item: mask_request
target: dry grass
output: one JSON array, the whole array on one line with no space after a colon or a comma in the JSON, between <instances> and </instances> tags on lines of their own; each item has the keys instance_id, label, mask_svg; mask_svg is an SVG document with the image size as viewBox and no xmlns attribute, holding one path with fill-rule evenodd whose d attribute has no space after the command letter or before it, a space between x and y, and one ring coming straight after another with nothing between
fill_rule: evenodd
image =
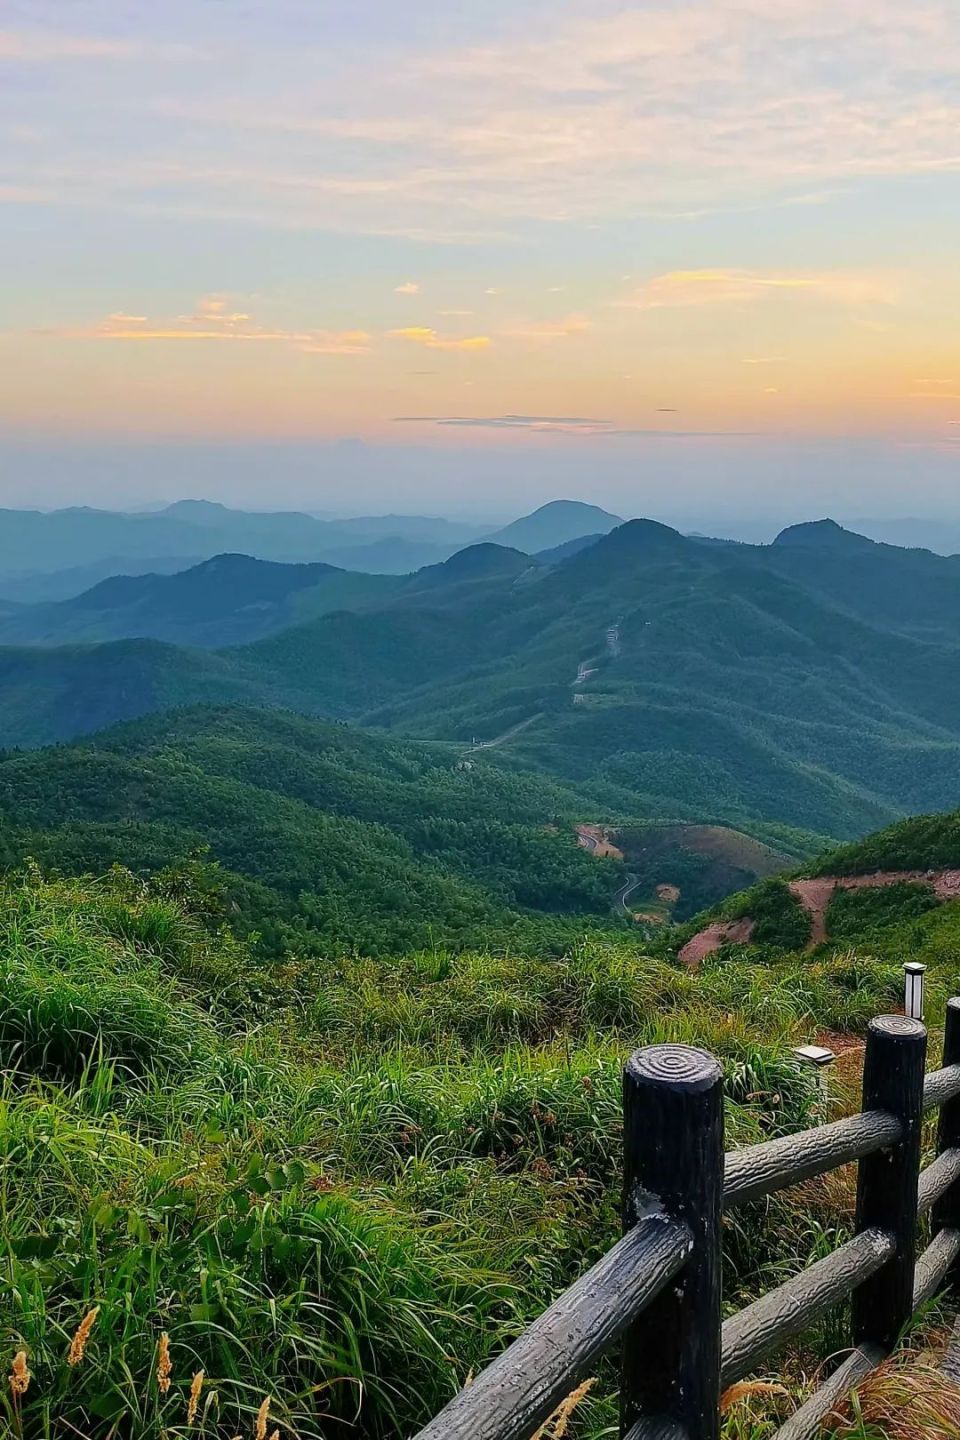
<instances>
[{"instance_id":1,"label":"dry grass","mask_svg":"<svg viewBox=\"0 0 960 1440\"><path fill-rule=\"evenodd\" d=\"M730 1386L720 1397L720 1415L727 1415L736 1405L745 1403L758 1396L768 1399L772 1397L787 1397L789 1393L785 1386L776 1382L753 1380L748 1380Z\"/></svg>"},{"instance_id":2,"label":"dry grass","mask_svg":"<svg viewBox=\"0 0 960 1440\"><path fill-rule=\"evenodd\" d=\"M960 1440L960 1387L937 1368L937 1356L931 1351L901 1353L865 1378L849 1398L829 1416L826 1426L832 1437L852 1437L867 1434L889 1436L893 1440Z\"/></svg>"},{"instance_id":3,"label":"dry grass","mask_svg":"<svg viewBox=\"0 0 960 1440\"><path fill-rule=\"evenodd\" d=\"M548 1419L535 1433L531 1440L561 1440L566 1433L572 1415L596 1383L595 1377L586 1380L567 1396Z\"/></svg>"}]
</instances>

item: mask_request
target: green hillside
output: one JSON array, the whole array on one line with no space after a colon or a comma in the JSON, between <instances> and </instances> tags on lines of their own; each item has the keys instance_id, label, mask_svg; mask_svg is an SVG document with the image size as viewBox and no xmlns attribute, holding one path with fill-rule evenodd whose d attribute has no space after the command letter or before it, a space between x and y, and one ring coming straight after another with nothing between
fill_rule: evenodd
<instances>
[{"instance_id":1,"label":"green hillside","mask_svg":"<svg viewBox=\"0 0 960 1440\"><path fill-rule=\"evenodd\" d=\"M288 707L425 739L496 742L501 756L562 781L594 799L596 813L754 828L771 823L848 839L913 812L954 806L960 798L960 642L944 619L954 562L817 529L799 545L786 539L767 547L706 545L651 522L635 520L550 568L501 547L476 546L409 580L385 602L331 614L242 647L206 653L140 641L89 649L0 651L0 736L7 745L47 743L165 707L211 701ZM914 612L907 627L869 595L855 606L841 584L846 549L869 555L873 594L913 586Z\"/></svg>"},{"instance_id":2,"label":"green hillside","mask_svg":"<svg viewBox=\"0 0 960 1440\"><path fill-rule=\"evenodd\" d=\"M802 1128L823 1118L823 1100L790 1051L824 1032L859 1036L871 1016L898 1003L903 945L929 960L928 1012L934 1028L959 978L960 904L856 931L813 955L752 951L716 955L696 974L638 950L635 938L581 937L557 955L424 950L381 958L295 945L284 961L230 933L235 904L180 867L144 880L119 868L98 880L46 880L34 867L0 881L0 1047L3 1093L0 1206L0 1318L9 1354L24 1350L32 1380L22 1399L0 1390L0 1413L10 1434L164 1437L200 1432L184 1425L191 1382L199 1371L203 1433L218 1440L250 1433L265 1398L273 1424L306 1440L410 1434L613 1242L619 1232L622 1062L635 1046L675 1039L709 1047L723 1062L729 1147ZM473 811L483 807L486 778L431 765L420 746L391 746L291 717L256 717L195 714L128 727L91 745L0 762L8 841L15 807L50 826L51 848L97 842L98 824L136 860L162 835L162 822L121 820L130 810L193 804L232 845L280 844L291 816L304 817L319 792L350 839L373 830L336 807L381 810L399 835L415 796L453 798L465 776ZM843 1190L812 1184L744 1210L724 1233L724 1300L734 1308L833 1249L850 1231ZM778 1364L790 1393L762 1398L764 1435L808 1393L808 1381L843 1341L830 1317L795 1339ZM616 1371L608 1364L575 1419L577 1440L598 1440L616 1427ZM505 784L487 797L504 814L535 807L534 790ZM830 1117L856 1108L856 1070L831 1079ZM272 833L255 812L245 835L242 815L259 801L255 773L271 786ZM63 1358L84 1317L89 1317L85 1354L71 1367ZM156 1386L160 1335L168 1336L172 1384ZM317 833L300 828L308 851Z\"/></svg>"},{"instance_id":3,"label":"green hillside","mask_svg":"<svg viewBox=\"0 0 960 1440\"><path fill-rule=\"evenodd\" d=\"M103 733L88 743L0 757L0 849L8 866L30 856L71 873L100 872L117 862L143 875L178 865L203 849L223 867L226 903L243 933L259 932L268 951L387 953L468 944L525 945L532 950L561 950L586 928L615 928L610 906L624 867L589 856L577 845L572 827L584 802L548 780L505 772L483 757L463 763L455 750L382 739L291 714L207 708L150 718Z\"/></svg>"},{"instance_id":4,"label":"green hillside","mask_svg":"<svg viewBox=\"0 0 960 1440\"><path fill-rule=\"evenodd\" d=\"M754 929L748 944L766 951L773 947L788 951L869 941L871 953L893 960L915 959L941 965L948 960L960 988L960 960L955 958L960 937L960 810L949 813L910 817L856 842L827 848L803 865L785 865L765 879L727 896L661 938L667 953L675 955L690 938L717 922L753 921ZM637 869L628 852L627 863Z\"/></svg>"},{"instance_id":5,"label":"green hillside","mask_svg":"<svg viewBox=\"0 0 960 1440\"><path fill-rule=\"evenodd\" d=\"M320 564L290 565L258 560L245 555L219 555L175 574L117 575L72 598L53 604L21 606L0 620L0 646L87 644L134 638L149 638L183 645L215 648L247 643L297 623L336 610L382 602L404 583L401 577L369 575Z\"/></svg>"}]
</instances>

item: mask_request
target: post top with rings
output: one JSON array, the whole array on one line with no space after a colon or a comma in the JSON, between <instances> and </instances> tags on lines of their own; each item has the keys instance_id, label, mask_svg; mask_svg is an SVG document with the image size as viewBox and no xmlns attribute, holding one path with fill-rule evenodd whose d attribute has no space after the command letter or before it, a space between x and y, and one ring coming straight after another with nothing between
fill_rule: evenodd
<instances>
[{"instance_id":1,"label":"post top with rings","mask_svg":"<svg viewBox=\"0 0 960 1440\"><path fill-rule=\"evenodd\" d=\"M694 1091L708 1088L722 1078L722 1068L715 1057L703 1049L680 1043L647 1046L633 1053L626 1064L626 1073L635 1083L663 1085L677 1090Z\"/></svg>"},{"instance_id":2,"label":"post top with rings","mask_svg":"<svg viewBox=\"0 0 960 1440\"><path fill-rule=\"evenodd\" d=\"M869 1022L868 1030L875 1034L888 1036L892 1038L904 1038L921 1037L926 1035L926 1028L922 1021L903 1015L886 1015L876 1017Z\"/></svg>"}]
</instances>

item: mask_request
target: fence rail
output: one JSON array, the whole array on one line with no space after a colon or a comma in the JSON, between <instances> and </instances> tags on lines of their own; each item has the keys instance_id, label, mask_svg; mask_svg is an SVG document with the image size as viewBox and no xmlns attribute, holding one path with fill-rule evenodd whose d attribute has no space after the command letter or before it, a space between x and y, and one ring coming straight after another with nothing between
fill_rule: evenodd
<instances>
[{"instance_id":1,"label":"fence rail","mask_svg":"<svg viewBox=\"0 0 960 1440\"><path fill-rule=\"evenodd\" d=\"M725 1155L723 1151L722 1070L713 1055L685 1045L649 1046L633 1055L624 1069L624 1236L419 1433L420 1440L528 1440L606 1351L621 1344L621 1440L718 1440L721 1390L742 1378L836 1303L852 1297L851 1354L780 1430L774 1440L806 1440L840 1397L890 1353L909 1318L960 1268L960 996L947 1001L942 1069L925 1074L927 1032L921 1022L901 1016L878 1017L867 1029L861 1114ZM721 1324L720 1228L723 1211L856 1161L859 1165L855 1233L850 1240ZM920 1172L920 1139L923 1114L940 1109L936 1160ZM916 1251L917 1219L930 1211L934 1239L918 1258Z\"/></svg>"}]
</instances>

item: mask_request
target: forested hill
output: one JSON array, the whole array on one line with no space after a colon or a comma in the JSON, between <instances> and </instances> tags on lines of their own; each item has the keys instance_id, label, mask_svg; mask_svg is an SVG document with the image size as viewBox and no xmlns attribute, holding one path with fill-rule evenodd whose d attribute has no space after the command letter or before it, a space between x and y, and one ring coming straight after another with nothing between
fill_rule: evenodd
<instances>
[{"instance_id":1,"label":"forested hill","mask_svg":"<svg viewBox=\"0 0 960 1440\"><path fill-rule=\"evenodd\" d=\"M600 809L650 818L728 823L743 829L771 820L848 839L910 813L953 807L960 797L960 560L875 544L826 524L799 527L770 546L708 545L650 521L632 521L549 567L497 546L478 545L406 583L382 602L337 612L245 646L213 653L137 641L91 648L0 651L0 740L9 745L56 741L127 718L196 702L240 702L337 717L420 738L496 743L514 761L595 795ZM890 598L911 596L902 610Z\"/></svg>"},{"instance_id":2,"label":"forested hill","mask_svg":"<svg viewBox=\"0 0 960 1440\"><path fill-rule=\"evenodd\" d=\"M173 574L116 575L73 597L53 603L18 606L0 620L0 645L60 645L140 638L213 648L250 642L268 634L337 609L353 608L384 599L404 583L403 577L365 574L324 564L283 564L239 554L222 554Z\"/></svg>"},{"instance_id":3,"label":"forested hill","mask_svg":"<svg viewBox=\"0 0 960 1440\"><path fill-rule=\"evenodd\" d=\"M884 957L949 963L956 989L960 974L956 958L960 944L960 815L960 811L911 817L853 843L825 849L811 861L738 891L662 937L666 949L694 967L728 945L801 951L826 946L869 942Z\"/></svg>"},{"instance_id":4,"label":"forested hill","mask_svg":"<svg viewBox=\"0 0 960 1440\"><path fill-rule=\"evenodd\" d=\"M296 715L220 708L202 708L151 718L103 733L90 742L0 757L0 857L7 866L21 865L28 856L69 873L102 873L115 863L144 875L174 866L209 846L209 857L221 864L235 924L246 933L259 932L269 951L385 953L468 944L524 945L534 952L565 949L587 928L618 929L610 905L624 873L618 861L592 857L577 845L572 826L578 815L576 796L548 780L507 773L483 758L462 762L456 749L385 740Z\"/></svg>"}]
</instances>

